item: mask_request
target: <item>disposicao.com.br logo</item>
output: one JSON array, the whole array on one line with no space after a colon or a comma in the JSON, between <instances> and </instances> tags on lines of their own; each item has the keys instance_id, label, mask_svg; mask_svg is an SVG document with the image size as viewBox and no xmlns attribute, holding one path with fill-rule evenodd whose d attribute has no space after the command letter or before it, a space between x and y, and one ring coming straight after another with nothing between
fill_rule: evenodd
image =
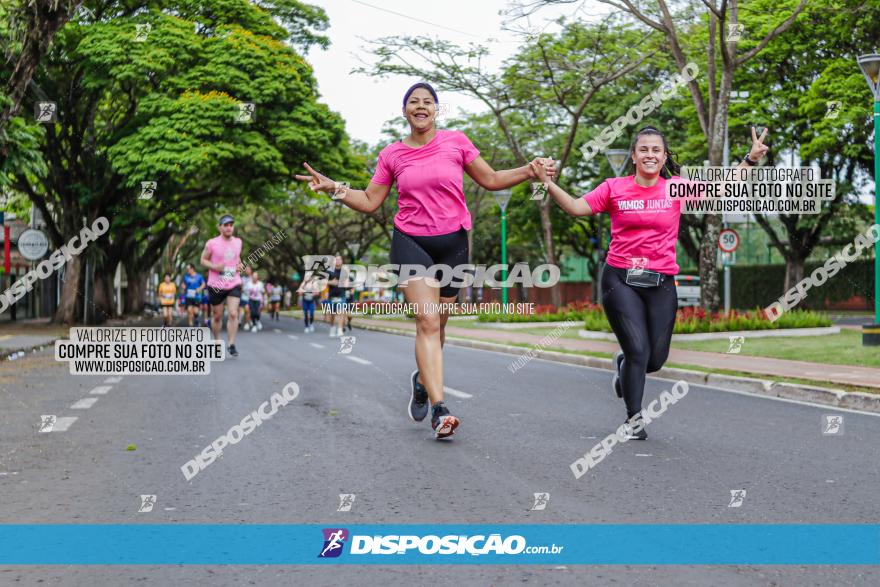
<instances>
[{"instance_id":1,"label":"disposicao.com.br logo","mask_svg":"<svg viewBox=\"0 0 880 587\"><path fill-rule=\"evenodd\" d=\"M499 533L473 535L451 534L442 536L433 534L419 535L414 534L364 535L349 535L349 531L344 528L323 529L323 546L318 558L340 557L347 541L350 545L348 551L350 555L405 555L409 554L432 555L505 555L560 554L565 546L550 545L528 546L524 536L514 534L503 537Z\"/></svg>"}]
</instances>

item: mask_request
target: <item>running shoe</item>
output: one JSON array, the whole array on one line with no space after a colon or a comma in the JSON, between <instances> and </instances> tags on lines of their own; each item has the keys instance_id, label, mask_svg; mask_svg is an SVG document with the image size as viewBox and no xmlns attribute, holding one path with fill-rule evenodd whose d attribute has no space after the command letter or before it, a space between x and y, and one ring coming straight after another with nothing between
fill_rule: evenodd
<instances>
[{"instance_id":1,"label":"running shoe","mask_svg":"<svg viewBox=\"0 0 880 587\"><path fill-rule=\"evenodd\" d=\"M250 329L250 323L246 322L244 325L244 330L249 331Z\"/></svg>"},{"instance_id":2,"label":"running shoe","mask_svg":"<svg viewBox=\"0 0 880 587\"><path fill-rule=\"evenodd\" d=\"M432 406L432 427L435 432L435 438L439 439L448 437L454 434L455 429L459 426L460 422L456 417L451 415L443 402L438 402Z\"/></svg>"},{"instance_id":3,"label":"running shoe","mask_svg":"<svg viewBox=\"0 0 880 587\"><path fill-rule=\"evenodd\" d=\"M229 354L232 356L238 356L239 353L237 351L235 345L229 345L228 350Z\"/></svg>"},{"instance_id":4,"label":"running shoe","mask_svg":"<svg viewBox=\"0 0 880 587\"><path fill-rule=\"evenodd\" d=\"M634 423L642 417L639 414L625 421L624 426L624 434L627 440L647 440L647 435L644 424L643 422L641 429L636 433Z\"/></svg>"},{"instance_id":5,"label":"running shoe","mask_svg":"<svg viewBox=\"0 0 880 587\"><path fill-rule=\"evenodd\" d=\"M418 382L418 377L419 371L417 370L411 374L411 386L412 392L408 410L410 418L414 421L418 422L424 420L429 410L428 394L426 388Z\"/></svg>"},{"instance_id":6,"label":"running shoe","mask_svg":"<svg viewBox=\"0 0 880 587\"><path fill-rule=\"evenodd\" d=\"M618 398L623 398L623 394L622 385L620 379L620 370L624 357L623 351L618 351L613 358L613 363L615 367L615 373L612 378L612 387Z\"/></svg>"}]
</instances>

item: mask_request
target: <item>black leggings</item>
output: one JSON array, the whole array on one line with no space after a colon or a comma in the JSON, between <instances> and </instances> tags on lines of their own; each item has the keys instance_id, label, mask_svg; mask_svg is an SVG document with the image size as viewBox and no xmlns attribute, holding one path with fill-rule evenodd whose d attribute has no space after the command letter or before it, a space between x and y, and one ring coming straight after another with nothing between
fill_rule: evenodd
<instances>
[{"instance_id":1,"label":"black leggings","mask_svg":"<svg viewBox=\"0 0 880 587\"><path fill-rule=\"evenodd\" d=\"M627 418L631 417L641 411L646 373L658 371L667 360L678 306L674 276L663 275L659 286L651 288L641 288L626 284L627 270L605 264L601 282L602 302L608 320L624 354L624 358L620 371L620 378L627 410Z\"/></svg>"},{"instance_id":2,"label":"black leggings","mask_svg":"<svg viewBox=\"0 0 880 587\"><path fill-rule=\"evenodd\" d=\"M405 265L417 265L426 269L436 264L441 264L453 267L468 264L469 250L467 232L463 227L454 233L432 236L414 236L404 233L395 227L393 231L390 259L392 264ZM440 287L440 296L447 298L456 296L462 287L450 284ZM443 276L438 270L432 277L439 279ZM452 281L461 281L458 277ZM398 276L400 271L395 271Z\"/></svg>"}]
</instances>

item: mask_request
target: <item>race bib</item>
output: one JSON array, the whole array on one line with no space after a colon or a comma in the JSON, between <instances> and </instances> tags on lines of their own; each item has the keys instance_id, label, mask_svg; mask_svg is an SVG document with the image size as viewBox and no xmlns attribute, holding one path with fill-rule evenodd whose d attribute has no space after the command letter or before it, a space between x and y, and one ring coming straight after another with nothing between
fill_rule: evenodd
<instances>
[{"instance_id":1,"label":"race bib","mask_svg":"<svg viewBox=\"0 0 880 587\"><path fill-rule=\"evenodd\" d=\"M230 280L234 279L235 275L237 274L236 267L232 266L225 266L221 275L222 279L226 280Z\"/></svg>"},{"instance_id":2,"label":"race bib","mask_svg":"<svg viewBox=\"0 0 880 587\"><path fill-rule=\"evenodd\" d=\"M194 299L197 295L197 291L194 289L190 289L186 291L186 297Z\"/></svg>"},{"instance_id":3,"label":"race bib","mask_svg":"<svg viewBox=\"0 0 880 587\"><path fill-rule=\"evenodd\" d=\"M165 293L163 294L162 295L162 299L166 301L173 301L173 294L169 293Z\"/></svg>"},{"instance_id":4,"label":"race bib","mask_svg":"<svg viewBox=\"0 0 880 587\"><path fill-rule=\"evenodd\" d=\"M313 301L314 297L314 294L310 293L304 293L303 296L303 300L306 301Z\"/></svg>"}]
</instances>

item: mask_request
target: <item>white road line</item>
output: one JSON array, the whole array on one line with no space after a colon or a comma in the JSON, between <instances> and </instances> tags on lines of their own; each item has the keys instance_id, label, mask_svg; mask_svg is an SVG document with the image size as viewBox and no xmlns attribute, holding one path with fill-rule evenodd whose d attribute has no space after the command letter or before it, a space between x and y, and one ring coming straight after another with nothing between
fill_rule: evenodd
<instances>
[{"instance_id":1,"label":"white road line","mask_svg":"<svg viewBox=\"0 0 880 587\"><path fill-rule=\"evenodd\" d=\"M275 328L272 330L276 333L281 333L282 331L282 330L278 328Z\"/></svg>"},{"instance_id":2,"label":"white road line","mask_svg":"<svg viewBox=\"0 0 880 587\"><path fill-rule=\"evenodd\" d=\"M58 432L67 431L70 427L79 417L58 417L56 421L53 426L52 432Z\"/></svg>"},{"instance_id":3,"label":"white road line","mask_svg":"<svg viewBox=\"0 0 880 587\"><path fill-rule=\"evenodd\" d=\"M87 398L83 398L71 406L71 409L88 409L94 405L97 402L99 398L95 397L91 397Z\"/></svg>"},{"instance_id":4,"label":"white road line","mask_svg":"<svg viewBox=\"0 0 880 587\"><path fill-rule=\"evenodd\" d=\"M346 358L360 364L365 365L371 365L372 363L371 361L357 357L349 355L345 355L345 359Z\"/></svg>"},{"instance_id":5,"label":"white road line","mask_svg":"<svg viewBox=\"0 0 880 587\"><path fill-rule=\"evenodd\" d=\"M102 383L109 384L113 384L118 383L123 379L120 377L109 377Z\"/></svg>"},{"instance_id":6,"label":"white road line","mask_svg":"<svg viewBox=\"0 0 880 587\"><path fill-rule=\"evenodd\" d=\"M293 340L298 340L299 337L295 335L290 334L287 336Z\"/></svg>"},{"instance_id":7,"label":"white road line","mask_svg":"<svg viewBox=\"0 0 880 587\"><path fill-rule=\"evenodd\" d=\"M107 393L113 387L108 385L103 385L105 386L99 386L95 388L90 391L90 394L99 395L103 395Z\"/></svg>"},{"instance_id":8,"label":"white road line","mask_svg":"<svg viewBox=\"0 0 880 587\"><path fill-rule=\"evenodd\" d=\"M444 386L444 393L457 397L466 399L470 399L474 396L470 394L459 390Z\"/></svg>"},{"instance_id":9,"label":"white road line","mask_svg":"<svg viewBox=\"0 0 880 587\"><path fill-rule=\"evenodd\" d=\"M323 345L316 343L309 343L311 347L322 349L325 347Z\"/></svg>"}]
</instances>

